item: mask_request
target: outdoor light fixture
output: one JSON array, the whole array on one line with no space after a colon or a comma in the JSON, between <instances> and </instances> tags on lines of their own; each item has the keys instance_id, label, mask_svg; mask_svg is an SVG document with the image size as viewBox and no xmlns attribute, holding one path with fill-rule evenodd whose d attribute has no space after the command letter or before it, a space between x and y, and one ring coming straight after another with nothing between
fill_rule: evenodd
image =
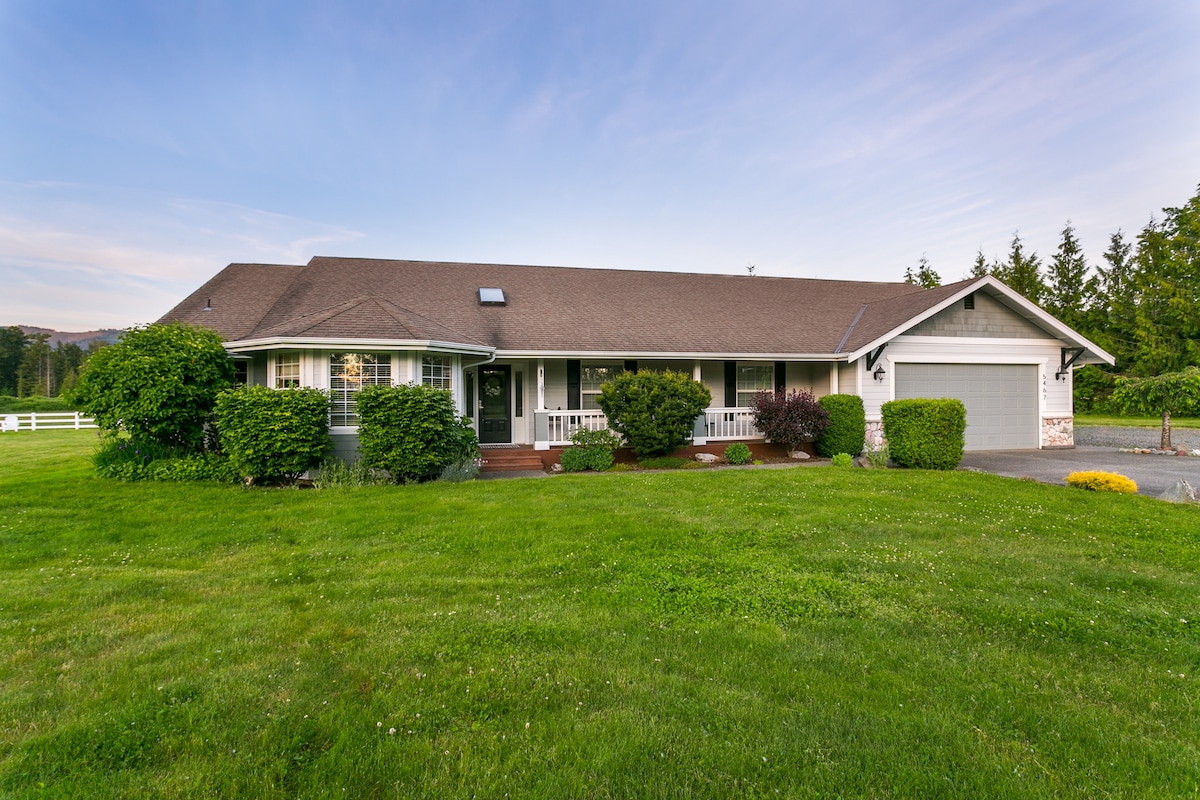
<instances>
[{"instance_id":1,"label":"outdoor light fixture","mask_svg":"<svg viewBox=\"0 0 1200 800\"><path fill-rule=\"evenodd\" d=\"M1063 381L1065 382L1070 372L1064 370L1065 371L1056 372L1055 376L1056 380Z\"/></svg>"},{"instance_id":2,"label":"outdoor light fixture","mask_svg":"<svg viewBox=\"0 0 1200 800\"><path fill-rule=\"evenodd\" d=\"M878 382L882 382L886 373L881 363L875 367L873 374L874 379Z\"/></svg>"}]
</instances>

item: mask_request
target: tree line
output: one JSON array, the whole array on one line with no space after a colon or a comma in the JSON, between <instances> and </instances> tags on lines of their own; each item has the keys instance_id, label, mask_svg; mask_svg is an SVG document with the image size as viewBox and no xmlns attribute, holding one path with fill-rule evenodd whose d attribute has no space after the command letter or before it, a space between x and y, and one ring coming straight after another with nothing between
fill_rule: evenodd
<instances>
[{"instance_id":1,"label":"tree line","mask_svg":"<svg viewBox=\"0 0 1200 800\"><path fill-rule=\"evenodd\" d=\"M988 262L980 250L967 277L994 276L1113 355L1116 363L1106 377L1095 377L1099 371L1093 371L1087 381L1113 384L1113 375L1146 377L1181 371L1187 367L1200 365L1200 186L1196 195L1181 207L1165 207L1161 218L1153 218L1132 241L1120 229L1111 235L1101 263L1089 265L1072 223L1066 222L1057 249L1045 265L1036 252L1027 251L1018 233L1014 235L1007 258ZM941 279L923 256L915 269L906 269L905 281L928 287L941 285Z\"/></svg>"},{"instance_id":2,"label":"tree line","mask_svg":"<svg viewBox=\"0 0 1200 800\"><path fill-rule=\"evenodd\" d=\"M49 334L42 333L27 335L17 326L0 328L0 395L22 397L57 397L71 390L76 384L81 368L91 354L104 344L100 339L89 342L86 349L74 343L60 341L52 347L49 342Z\"/></svg>"}]
</instances>

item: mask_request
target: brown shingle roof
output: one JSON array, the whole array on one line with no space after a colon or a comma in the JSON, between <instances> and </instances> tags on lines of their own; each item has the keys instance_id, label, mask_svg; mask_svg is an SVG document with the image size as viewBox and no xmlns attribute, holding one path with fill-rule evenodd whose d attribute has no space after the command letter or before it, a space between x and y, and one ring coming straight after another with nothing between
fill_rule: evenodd
<instances>
[{"instance_id":1,"label":"brown shingle roof","mask_svg":"<svg viewBox=\"0 0 1200 800\"><path fill-rule=\"evenodd\" d=\"M285 336L342 339L426 339L488 345L503 351L832 355L851 351L953 294L962 284L927 290L907 284L618 270L316 257L303 267L232 264L162 318L210 326L232 341ZM480 287L501 287L508 303L502 306L480 306L477 292ZM213 311L200 310L211 297Z\"/></svg>"}]
</instances>

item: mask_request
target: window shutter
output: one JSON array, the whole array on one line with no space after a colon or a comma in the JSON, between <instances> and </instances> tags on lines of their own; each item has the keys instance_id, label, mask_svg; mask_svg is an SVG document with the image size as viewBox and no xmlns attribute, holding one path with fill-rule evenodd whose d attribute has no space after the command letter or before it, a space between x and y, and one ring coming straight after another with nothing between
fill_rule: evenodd
<instances>
[{"instance_id":1,"label":"window shutter","mask_svg":"<svg viewBox=\"0 0 1200 800\"><path fill-rule=\"evenodd\" d=\"M581 408L581 364L580 360L567 360L567 410L577 410Z\"/></svg>"},{"instance_id":2,"label":"window shutter","mask_svg":"<svg viewBox=\"0 0 1200 800\"><path fill-rule=\"evenodd\" d=\"M474 371L464 371L464 395L465 415L469 417L473 420L476 418L476 407L474 385Z\"/></svg>"},{"instance_id":3,"label":"window shutter","mask_svg":"<svg viewBox=\"0 0 1200 800\"><path fill-rule=\"evenodd\" d=\"M734 361L724 361L725 383L725 407L736 407L737 403L737 363Z\"/></svg>"},{"instance_id":4,"label":"window shutter","mask_svg":"<svg viewBox=\"0 0 1200 800\"><path fill-rule=\"evenodd\" d=\"M782 393L786 391L786 362L782 361L776 361L774 365L774 385L776 393Z\"/></svg>"},{"instance_id":5,"label":"window shutter","mask_svg":"<svg viewBox=\"0 0 1200 800\"><path fill-rule=\"evenodd\" d=\"M625 371L632 372L636 373L638 368L638 364L637 360L625 360L623 367Z\"/></svg>"}]
</instances>

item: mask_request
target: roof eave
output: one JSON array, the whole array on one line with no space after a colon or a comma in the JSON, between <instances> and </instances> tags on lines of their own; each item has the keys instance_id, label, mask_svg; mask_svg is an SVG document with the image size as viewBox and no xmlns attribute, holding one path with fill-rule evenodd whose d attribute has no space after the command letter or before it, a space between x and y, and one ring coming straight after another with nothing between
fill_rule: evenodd
<instances>
[{"instance_id":1,"label":"roof eave","mask_svg":"<svg viewBox=\"0 0 1200 800\"><path fill-rule=\"evenodd\" d=\"M989 287L998 292L1008 305L1019 313L1055 335L1060 340L1065 340L1086 351L1077 363L1105 363L1111 366L1115 363L1115 358L1104 350L1061 322L1014 290L992 276L981 277L938 303L847 355L849 361L854 361L869 353L915 326L937 314L981 288Z\"/></svg>"},{"instance_id":2,"label":"roof eave","mask_svg":"<svg viewBox=\"0 0 1200 800\"><path fill-rule=\"evenodd\" d=\"M267 337L255 339L230 341L223 344L230 353L240 353L289 348L299 348L341 350L359 348L393 350L419 350L460 354L490 356L496 352L494 348L483 345L442 341L435 340L325 337Z\"/></svg>"}]
</instances>

